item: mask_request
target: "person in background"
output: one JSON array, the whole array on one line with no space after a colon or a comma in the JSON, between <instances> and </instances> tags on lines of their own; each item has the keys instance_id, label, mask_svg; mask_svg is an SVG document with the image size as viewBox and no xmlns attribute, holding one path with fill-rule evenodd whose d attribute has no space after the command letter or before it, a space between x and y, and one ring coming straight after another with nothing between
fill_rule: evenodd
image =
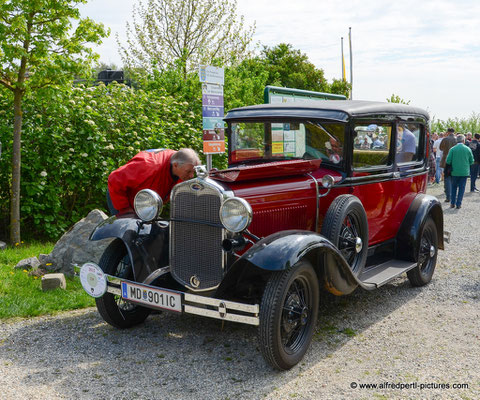
<instances>
[{"instance_id":1,"label":"person in background","mask_svg":"<svg viewBox=\"0 0 480 400\"><path fill-rule=\"evenodd\" d=\"M466 138L465 143L468 147L469 145L472 140L472 134L473 133L470 132L466 133Z\"/></svg>"},{"instance_id":2,"label":"person in background","mask_svg":"<svg viewBox=\"0 0 480 400\"><path fill-rule=\"evenodd\" d=\"M412 161L416 153L416 139L414 134L403 125L401 124L397 126L397 162L401 163L404 162Z\"/></svg>"},{"instance_id":3,"label":"person in background","mask_svg":"<svg viewBox=\"0 0 480 400\"><path fill-rule=\"evenodd\" d=\"M181 149L177 151L165 149L164 150L142 151L136 155L124 165L114 171L109 175L108 184L107 203L112 214L120 217L134 215L134 199L136 194L143 189L151 189L158 193L164 202L168 201L171 190L175 184L187 180L192 179L194 175L194 167L200 164L199 158L196 152L191 149Z\"/></svg>"},{"instance_id":4,"label":"person in background","mask_svg":"<svg viewBox=\"0 0 480 400\"><path fill-rule=\"evenodd\" d=\"M476 179L477 179L480 167L480 134L476 133L474 137L469 144L469 147L472 151L474 159L474 163L470 167L470 192L480 192L476 187Z\"/></svg>"},{"instance_id":5,"label":"person in background","mask_svg":"<svg viewBox=\"0 0 480 400\"><path fill-rule=\"evenodd\" d=\"M446 160L446 163L452 165L452 171L451 176L452 182L451 199L451 203L450 207L460 209L465 189L467 179L470 174L470 166L474 161L473 155L471 149L465 145L465 136L460 133L457 137L457 144L449 150Z\"/></svg>"},{"instance_id":6,"label":"person in background","mask_svg":"<svg viewBox=\"0 0 480 400\"><path fill-rule=\"evenodd\" d=\"M435 154L436 166L436 168L435 183L439 184L442 176L443 170L444 169L440 167L440 162L442 158L442 152L439 147L442 140L443 140L444 135L445 134L441 132L434 141L433 146L433 150Z\"/></svg>"},{"instance_id":7,"label":"person in background","mask_svg":"<svg viewBox=\"0 0 480 400\"><path fill-rule=\"evenodd\" d=\"M441 142L439 147L442 152L442 158L440 162L440 167L444 169L446 164L446 160L449 150L456 145L455 132L454 128L449 128L446 135ZM446 197L445 201L450 203L451 195L451 176L444 176L444 189Z\"/></svg>"}]
</instances>

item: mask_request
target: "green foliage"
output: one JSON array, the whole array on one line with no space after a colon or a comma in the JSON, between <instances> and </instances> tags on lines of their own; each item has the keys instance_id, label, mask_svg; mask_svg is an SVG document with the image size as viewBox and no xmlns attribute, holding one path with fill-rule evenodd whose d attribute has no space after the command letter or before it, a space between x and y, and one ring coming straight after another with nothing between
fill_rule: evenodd
<instances>
[{"instance_id":1,"label":"green foliage","mask_svg":"<svg viewBox=\"0 0 480 400\"><path fill-rule=\"evenodd\" d=\"M94 87L81 86L59 90L44 91L40 98L28 97L24 113L24 122L22 165L22 222L26 225L31 236L56 239L75 222L82 218L93 208L106 208L104 202L108 176L110 172L126 162L139 151L152 148L172 148L191 147L197 150L201 149L201 114L194 113L188 102L177 100L160 88L148 90L132 89L124 85L112 84L106 86L101 84ZM11 152L7 144L0 160L0 182L7 182L11 179L8 166L11 159ZM6 210L3 205L8 203L8 189L3 183L0 190L1 218L7 220ZM0 120L0 142L9 143L8 118ZM0 90L0 105L9 104L5 95ZM0 231L0 237L7 234Z\"/></svg>"},{"instance_id":2,"label":"green foliage","mask_svg":"<svg viewBox=\"0 0 480 400\"><path fill-rule=\"evenodd\" d=\"M446 120L437 120L433 117L431 124L431 132L446 132L448 128L454 128L456 132L465 133L470 132L473 134L480 133L480 113L475 113L473 112L469 118L450 118Z\"/></svg>"},{"instance_id":3,"label":"green foliage","mask_svg":"<svg viewBox=\"0 0 480 400\"><path fill-rule=\"evenodd\" d=\"M410 100L405 100L398 96L399 95L392 94L391 97L386 99L387 102L392 103L396 103L403 104L407 105L410 104Z\"/></svg>"},{"instance_id":4,"label":"green foliage","mask_svg":"<svg viewBox=\"0 0 480 400\"><path fill-rule=\"evenodd\" d=\"M264 46L261 56L265 68L269 74L268 81L270 85L323 92L329 91L329 86L324 76L323 70L316 68L312 63L308 61L308 56L302 53L298 50L293 49L291 44L282 43L272 48Z\"/></svg>"},{"instance_id":5,"label":"green foliage","mask_svg":"<svg viewBox=\"0 0 480 400\"><path fill-rule=\"evenodd\" d=\"M254 27L245 28L243 16L237 17L236 2L228 0L147 0L138 2L133 11L133 25L127 24L127 46L119 42L121 55L125 65L129 67L140 67L147 71L154 69L164 70L180 65L184 78L189 71L196 70L199 64L211 64L213 59L222 64L232 64L242 59L248 54L247 49L254 31Z\"/></svg>"},{"instance_id":6,"label":"green foliage","mask_svg":"<svg viewBox=\"0 0 480 400\"><path fill-rule=\"evenodd\" d=\"M86 3L86 0L66 0L62 1L40 0L12 0L0 3L0 53L2 60L0 67L0 83L12 90L16 88L22 90L36 89L51 85L60 85L71 81L72 77L83 73L89 70L90 63L98 57L86 43L101 43L102 38L108 35L108 31L104 28L103 24L98 24L87 18L81 18L77 7L79 3ZM77 21L77 27L73 29L72 21ZM24 74L28 75L28 79L22 80Z\"/></svg>"},{"instance_id":7,"label":"green foliage","mask_svg":"<svg viewBox=\"0 0 480 400\"><path fill-rule=\"evenodd\" d=\"M41 291L41 278L29 276L27 271L14 270L14 266L22 259L35 256L41 253L50 253L53 248L53 243L39 244L35 243L29 246L20 245L0 252L0 319L16 317L28 317L53 313L64 310L68 310L92 306L95 304L93 299L85 293L79 281L72 278L67 278L67 290L57 289L46 292Z\"/></svg>"}]
</instances>

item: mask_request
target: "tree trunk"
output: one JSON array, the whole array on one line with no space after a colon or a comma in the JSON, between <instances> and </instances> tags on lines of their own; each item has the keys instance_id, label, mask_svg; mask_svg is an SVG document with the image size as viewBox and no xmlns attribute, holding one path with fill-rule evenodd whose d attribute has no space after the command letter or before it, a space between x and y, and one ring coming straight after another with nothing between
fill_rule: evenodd
<instances>
[{"instance_id":1,"label":"tree trunk","mask_svg":"<svg viewBox=\"0 0 480 400\"><path fill-rule=\"evenodd\" d=\"M14 91L14 124L13 141L12 164L12 184L11 193L10 216L10 243L14 245L21 242L20 229L20 190L21 168L21 140L22 118L22 111L21 106L23 95L23 91L17 88Z\"/></svg>"}]
</instances>

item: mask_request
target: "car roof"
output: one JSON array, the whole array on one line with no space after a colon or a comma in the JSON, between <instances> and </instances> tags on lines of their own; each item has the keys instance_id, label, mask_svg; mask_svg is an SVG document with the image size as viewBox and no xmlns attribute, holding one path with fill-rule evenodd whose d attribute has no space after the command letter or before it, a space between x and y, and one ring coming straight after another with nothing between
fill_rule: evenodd
<instances>
[{"instance_id":1,"label":"car roof","mask_svg":"<svg viewBox=\"0 0 480 400\"><path fill-rule=\"evenodd\" d=\"M363 117L372 116L382 117L386 119L391 119L391 116L396 116L407 121L411 117L423 117L426 121L430 120L428 112L418 107L397 103L379 102L359 100L332 100L318 101L314 101L266 104L237 108L230 110L224 119L227 121L237 119L264 117L270 117L322 118L340 121L346 121L352 117Z\"/></svg>"}]
</instances>

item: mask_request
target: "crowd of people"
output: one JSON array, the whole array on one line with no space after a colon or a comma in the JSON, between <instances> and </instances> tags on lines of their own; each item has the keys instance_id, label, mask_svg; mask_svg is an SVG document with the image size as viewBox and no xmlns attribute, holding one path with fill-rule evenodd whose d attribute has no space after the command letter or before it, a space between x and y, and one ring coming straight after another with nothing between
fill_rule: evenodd
<instances>
[{"instance_id":1,"label":"crowd of people","mask_svg":"<svg viewBox=\"0 0 480 400\"><path fill-rule=\"evenodd\" d=\"M480 133L473 134L469 132L465 135L461 133L455 132L454 128L450 128L444 133L433 133L432 138L432 147L435 160L435 169L434 184L439 184L443 180L445 195L445 202L450 203L450 207L460 209L465 191L468 178L470 178L470 192L475 193L480 192L476 187L476 181L479 176L480 158Z\"/></svg>"}]
</instances>

